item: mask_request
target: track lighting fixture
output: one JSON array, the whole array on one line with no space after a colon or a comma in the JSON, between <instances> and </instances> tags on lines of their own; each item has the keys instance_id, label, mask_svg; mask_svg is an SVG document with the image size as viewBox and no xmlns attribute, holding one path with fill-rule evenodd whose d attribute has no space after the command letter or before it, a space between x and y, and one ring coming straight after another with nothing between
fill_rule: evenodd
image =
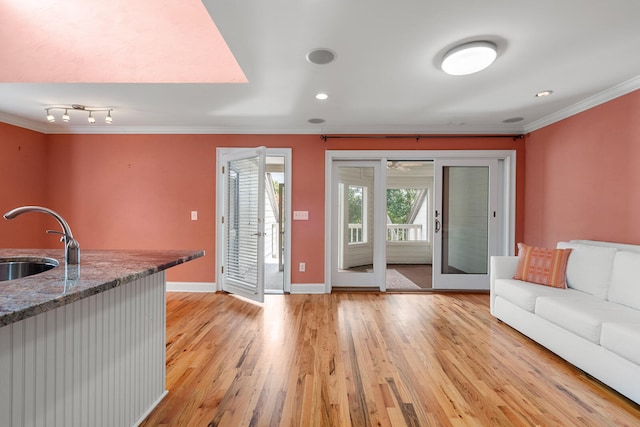
<instances>
[{"instance_id":1,"label":"track lighting fixture","mask_svg":"<svg viewBox=\"0 0 640 427\"><path fill-rule=\"evenodd\" d=\"M105 123L111 124L113 120L111 113L114 108L102 107L88 107L78 104L69 105L58 105L45 108L47 121L51 123L55 122L56 118L49 110L64 110L62 117L63 122L68 122L72 119L69 114L69 110L74 111L81 111L88 112L88 122L93 125L96 121L96 119L93 115L94 112L106 112Z\"/></svg>"}]
</instances>

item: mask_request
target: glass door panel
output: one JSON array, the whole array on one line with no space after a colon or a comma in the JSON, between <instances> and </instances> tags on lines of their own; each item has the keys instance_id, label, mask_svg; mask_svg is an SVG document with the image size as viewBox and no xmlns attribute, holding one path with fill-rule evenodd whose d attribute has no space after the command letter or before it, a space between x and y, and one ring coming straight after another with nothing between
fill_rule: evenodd
<instances>
[{"instance_id":1,"label":"glass door panel","mask_svg":"<svg viewBox=\"0 0 640 427\"><path fill-rule=\"evenodd\" d=\"M332 286L365 287L384 287L384 280L380 280L384 268L380 263L381 242L385 240L380 238L383 223L379 219L380 205L383 198L376 195L380 194L380 162L335 161L333 165L332 214L332 222L334 226L332 230Z\"/></svg>"},{"instance_id":2,"label":"glass door panel","mask_svg":"<svg viewBox=\"0 0 640 427\"><path fill-rule=\"evenodd\" d=\"M489 256L495 254L496 205L497 165L496 160L470 160L436 161L436 186L440 191L436 192L434 243L434 288L477 289L489 289Z\"/></svg>"}]
</instances>

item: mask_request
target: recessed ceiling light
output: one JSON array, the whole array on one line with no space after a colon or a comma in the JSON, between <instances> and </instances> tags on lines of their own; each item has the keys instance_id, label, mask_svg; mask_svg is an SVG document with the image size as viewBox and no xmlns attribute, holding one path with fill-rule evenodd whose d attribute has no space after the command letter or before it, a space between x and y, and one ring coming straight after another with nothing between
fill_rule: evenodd
<instances>
[{"instance_id":1,"label":"recessed ceiling light","mask_svg":"<svg viewBox=\"0 0 640 427\"><path fill-rule=\"evenodd\" d=\"M317 93L315 96L316 99L320 100L324 100L328 99L328 94L324 93Z\"/></svg>"},{"instance_id":2,"label":"recessed ceiling light","mask_svg":"<svg viewBox=\"0 0 640 427\"><path fill-rule=\"evenodd\" d=\"M545 97L550 95L554 92L551 90L543 90L545 91L541 91L535 94L535 97Z\"/></svg>"},{"instance_id":3,"label":"recessed ceiling light","mask_svg":"<svg viewBox=\"0 0 640 427\"><path fill-rule=\"evenodd\" d=\"M306 59L310 62L314 64L321 65L327 64L335 60L336 55L334 51L324 48L320 48L312 50L306 55Z\"/></svg>"},{"instance_id":4,"label":"recessed ceiling light","mask_svg":"<svg viewBox=\"0 0 640 427\"><path fill-rule=\"evenodd\" d=\"M316 124L320 124L325 122L325 120L320 118L312 118L308 120L309 123Z\"/></svg>"},{"instance_id":5,"label":"recessed ceiling light","mask_svg":"<svg viewBox=\"0 0 640 427\"><path fill-rule=\"evenodd\" d=\"M497 48L494 43L486 41L474 41L457 46L447 52L444 57L441 66L442 70L451 75L466 75L478 72L490 66L495 60L497 56Z\"/></svg>"},{"instance_id":6,"label":"recessed ceiling light","mask_svg":"<svg viewBox=\"0 0 640 427\"><path fill-rule=\"evenodd\" d=\"M516 123L524 120L524 118L522 117L511 117L513 118L509 118L502 121L504 123Z\"/></svg>"}]
</instances>

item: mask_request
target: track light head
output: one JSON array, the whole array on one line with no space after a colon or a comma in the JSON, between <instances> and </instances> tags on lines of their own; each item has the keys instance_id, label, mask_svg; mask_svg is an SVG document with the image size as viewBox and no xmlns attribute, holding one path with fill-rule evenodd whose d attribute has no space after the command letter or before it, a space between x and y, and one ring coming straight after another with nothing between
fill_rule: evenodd
<instances>
[{"instance_id":1,"label":"track light head","mask_svg":"<svg viewBox=\"0 0 640 427\"><path fill-rule=\"evenodd\" d=\"M49 109L46 109L47 116L46 117L49 123L50 122L55 122L55 117L50 113Z\"/></svg>"},{"instance_id":2,"label":"track light head","mask_svg":"<svg viewBox=\"0 0 640 427\"><path fill-rule=\"evenodd\" d=\"M69 122L70 120L70 116L68 115L68 111L69 110L65 109L65 112L63 116L62 115L62 120L65 122Z\"/></svg>"},{"instance_id":3,"label":"track light head","mask_svg":"<svg viewBox=\"0 0 640 427\"><path fill-rule=\"evenodd\" d=\"M88 118L88 122L91 124L95 123L95 119L92 115L92 112L90 110Z\"/></svg>"},{"instance_id":4,"label":"track light head","mask_svg":"<svg viewBox=\"0 0 640 427\"><path fill-rule=\"evenodd\" d=\"M107 124L111 124L113 120L111 116L111 110L109 110L105 119L105 121Z\"/></svg>"}]
</instances>

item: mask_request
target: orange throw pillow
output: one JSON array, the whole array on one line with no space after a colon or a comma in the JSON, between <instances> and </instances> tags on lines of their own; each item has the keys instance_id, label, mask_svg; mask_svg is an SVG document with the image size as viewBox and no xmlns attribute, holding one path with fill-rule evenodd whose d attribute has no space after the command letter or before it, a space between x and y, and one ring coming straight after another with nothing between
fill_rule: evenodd
<instances>
[{"instance_id":1,"label":"orange throw pillow","mask_svg":"<svg viewBox=\"0 0 640 427\"><path fill-rule=\"evenodd\" d=\"M566 288L566 272L567 264L571 249L554 249L540 248L518 243L518 252L519 260L515 276L512 278L525 281L557 288Z\"/></svg>"}]
</instances>

